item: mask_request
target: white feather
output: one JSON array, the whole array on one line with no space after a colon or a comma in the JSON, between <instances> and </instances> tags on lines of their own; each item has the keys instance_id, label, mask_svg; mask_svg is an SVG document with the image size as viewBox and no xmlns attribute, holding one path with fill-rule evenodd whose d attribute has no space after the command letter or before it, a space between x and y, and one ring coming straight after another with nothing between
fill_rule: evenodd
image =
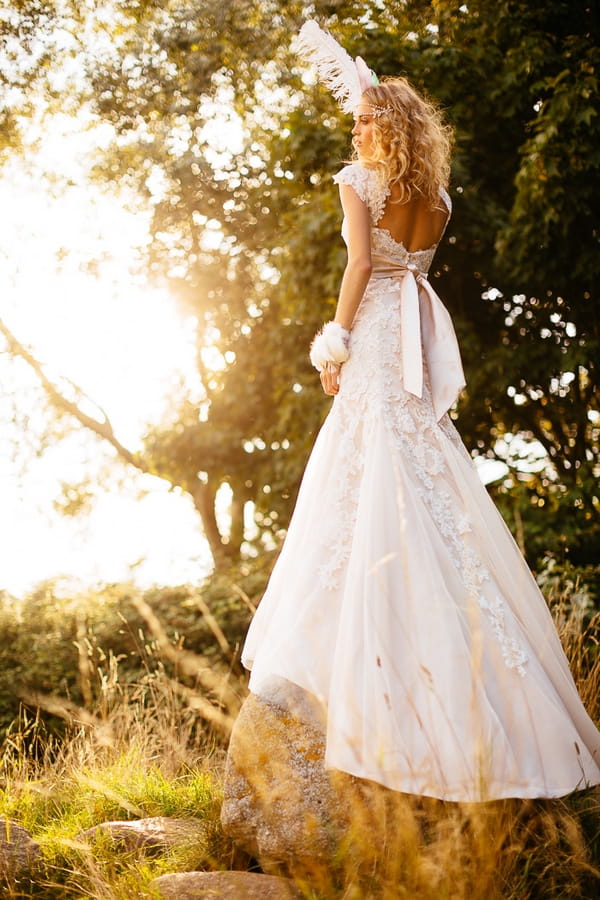
<instances>
[{"instance_id":1,"label":"white feather","mask_svg":"<svg viewBox=\"0 0 600 900\"><path fill-rule=\"evenodd\" d=\"M332 93L344 112L351 114L360 101L362 91L357 68L353 59L338 43L332 35L324 31L314 20L308 20L303 25L293 44L294 51L316 65L319 79Z\"/></svg>"},{"instance_id":2,"label":"white feather","mask_svg":"<svg viewBox=\"0 0 600 900\"><path fill-rule=\"evenodd\" d=\"M312 364L320 372L329 363L340 365L347 361L349 357L349 348L350 332L342 327L338 322L330 321L316 334L311 344L309 356Z\"/></svg>"}]
</instances>

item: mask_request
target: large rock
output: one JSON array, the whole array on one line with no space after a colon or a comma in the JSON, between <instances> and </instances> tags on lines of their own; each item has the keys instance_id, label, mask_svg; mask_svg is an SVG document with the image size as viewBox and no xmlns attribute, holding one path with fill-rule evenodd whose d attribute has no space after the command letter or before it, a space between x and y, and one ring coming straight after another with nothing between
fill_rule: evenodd
<instances>
[{"instance_id":1,"label":"large rock","mask_svg":"<svg viewBox=\"0 0 600 900\"><path fill-rule=\"evenodd\" d=\"M81 836L83 840L94 841L102 837L109 840L127 851L141 850L159 853L168 851L175 846L184 844L191 845L202 842L204 837L204 826L202 820L192 818L184 819L161 816L155 816L137 820L107 821L86 830Z\"/></svg>"},{"instance_id":2,"label":"large rock","mask_svg":"<svg viewBox=\"0 0 600 900\"><path fill-rule=\"evenodd\" d=\"M151 884L165 900L204 900L208 898L215 900L301 900L303 895L290 880L273 876L243 872L221 872L213 873L191 872L189 873L169 874L155 878Z\"/></svg>"},{"instance_id":3,"label":"large rock","mask_svg":"<svg viewBox=\"0 0 600 900\"><path fill-rule=\"evenodd\" d=\"M358 805L363 804L362 787L355 779L341 773L326 771L324 764L325 739L323 714L306 693L288 683L281 682L266 696L250 695L243 705L232 732L227 759L221 820L224 830L234 841L259 860L264 870L269 872L310 870L318 862L326 863L333 858L353 819Z\"/></svg>"},{"instance_id":4,"label":"large rock","mask_svg":"<svg viewBox=\"0 0 600 900\"><path fill-rule=\"evenodd\" d=\"M0 878L10 881L34 869L39 860L39 846L32 838L26 829L10 820L0 819Z\"/></svg>"}]
</instances>

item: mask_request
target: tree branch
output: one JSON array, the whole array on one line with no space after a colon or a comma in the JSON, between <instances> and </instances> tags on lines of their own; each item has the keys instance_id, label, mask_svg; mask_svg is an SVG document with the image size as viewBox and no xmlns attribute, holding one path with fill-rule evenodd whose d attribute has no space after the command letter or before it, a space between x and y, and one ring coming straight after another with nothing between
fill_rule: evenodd
<instances>
[{"instance_id":1,"label":"tree branch","mask_svg":"<svg viewBox=\"0 0 600 900\"><path fill-rule=\"evenodd\" d=\"M49 398L58 408L71 415L83 426L110 443L122 459L141 470L155 474L145 459L139 454L135 454L123 445L116 436L111 422L103 409L104 421L100 421L84 412L77 403L67 399L45 373L43 365L35 358L30 350L18 340L1 318L0 320L0 331L6 339L11 352L25 361L35 373ZM71 385L81 397L87 397L84 391L71 381Z\"/></svg>"},{"instance_id":2,"label":"tree branch","mask_svg":"<svg viewBox=\"0 0 600 900\"><path fill-rule=\"evenodd\" d=\"M42 364L25 345L20 342L1 318L0 321L0 333L4 335L11 353L20 358L33 370L44 390L54 405L59 409L74 417L80 424L111 445L122 460L144 473L155 475L165 479L174 487L181 487L190 495L201 518L205 536L208 542L216 565L225 563L232 555L231 548L224 544L217 524L214 507L215 487L200 483L185 487L167 473L158 469L155 465L141 454L132 452L120 442L116 435L112 424L106 412L99 407L103 416L103 421L85 413L77 403L65 397L59 388L47 375ZM93 401L74 382L69 382L79 396Z\"/></svg>"}]
</instances>

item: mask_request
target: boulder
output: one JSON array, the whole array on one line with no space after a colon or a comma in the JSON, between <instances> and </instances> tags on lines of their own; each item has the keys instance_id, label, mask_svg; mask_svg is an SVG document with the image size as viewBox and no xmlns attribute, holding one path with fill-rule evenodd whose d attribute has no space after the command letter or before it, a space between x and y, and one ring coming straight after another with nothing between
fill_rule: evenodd
<instances>
[{"instance_id":1,"label":"boulder","mask_svg":"<svg viewBox=\"0 0 600 900\"><path fill-rule=\"evenodd\" d=\"M324 763L325 739L323 712L310 695L287 682L279 682L266 694L259 697L252 694L245 700L232 732L226 764L221 822L226 833L239 845L258 860L265 872L310 871L321 862L327 864L333 858L355 815L357 801L362 804L361 789L358 780L339 772L326 771Z\"/></svg>"},{"instance_id":2,"label":"boulder","mask_svg":"<svg viewBox=\"0 0 600 900\"><path fill-rule=\"evenodd\" d=\"M196 872L168 874L154 879L151 883L151 887L157 890L164 900L203 900L207 898L214 900L300 900L303 895L290 880L274 876L244 872L216 872L212 873Z\"/></svg>"},{"instance_id":3,"label":"boulder","mask_svg":"<svg viewBox=\"0 0 600 900\"><path fill-rule=\"evenodd\" d=\"M28 831L23 827L7 819L0 819L0 877L11 880L34 869L39 859L39 846L32 838Z\"/></svg>"},{"instance_id":4,"label":"boulder","mask_svg":"<svg viewBox=\"0 0 600 900\"><path fill-rule=\"evenodd\" d=\"M205 830L202 820L191 818L184 819L162 816L158 816L129 821L107 821L88 829L79 836L86 841L94 841L104 836L127 851L141 850L158 853L165 852L176 846L183 844L192 845L203 840Z\"/></svg>"}]
</instances>

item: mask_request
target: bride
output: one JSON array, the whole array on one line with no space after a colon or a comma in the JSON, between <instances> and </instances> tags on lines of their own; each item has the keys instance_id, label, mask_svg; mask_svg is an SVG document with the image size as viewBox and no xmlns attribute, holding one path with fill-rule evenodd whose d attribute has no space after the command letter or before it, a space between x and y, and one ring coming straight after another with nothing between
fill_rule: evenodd
<instances>
[{"instance_id":1,"label":"bride","mask_svg":"<svg viewBox=\"0 0 600 900\"><path fill-rule=\"evenodd\" d=\"M455 801L562 796L600 781L600 735L583 708L547 606L514 541L488 495L447 413L465 384L455 334L449 315L426 276L452 211L448 193L450 133L438 110L401 77L378 82L360 59L354 61L312 22L301 30L299 50L318 64L319 74L353 117L354 162L336 174L344 216L342 231L348 252L335 318L316 336L310 352L326 393L335 397L307 466L286 540L264 597L249 630L243 654L252 692L267 697L283 682L304 690L322 706L326 723L326 765L402 792Z\"/></svg>"}]
</instances>

